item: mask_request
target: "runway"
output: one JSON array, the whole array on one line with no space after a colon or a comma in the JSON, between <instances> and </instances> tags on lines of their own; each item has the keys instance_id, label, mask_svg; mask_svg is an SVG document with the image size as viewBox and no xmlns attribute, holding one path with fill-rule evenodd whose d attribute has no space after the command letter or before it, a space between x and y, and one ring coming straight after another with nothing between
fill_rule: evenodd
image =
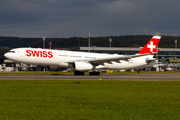
<instances>
[{"instance_id":1,"label":"runway","mask_svg":"<svg viewBox=\"0 0 180 120\"><path fill-rule=\"evenodd\" d=\"M65 75L0 75L0 80L9 80L7 79L16 80L121 80L144 81L180 81L180 74L116 74L110 75L104 74L106 75L94 76L85 75L83 76Z\"/></svg>"}]
</instances>

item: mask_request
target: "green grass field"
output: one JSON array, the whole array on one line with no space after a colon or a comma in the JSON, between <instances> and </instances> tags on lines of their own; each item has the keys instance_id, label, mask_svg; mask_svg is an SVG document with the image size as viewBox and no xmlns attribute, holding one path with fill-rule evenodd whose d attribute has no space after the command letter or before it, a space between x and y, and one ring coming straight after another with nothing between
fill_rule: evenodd
<instances>
[{"instance_id":1,"label":"green grass field","mask_svg":"<svg viewBox=\"0 0 180 120\"><path fill-rule=\"evenodd\" d=\"M31 80L0 80L0 120L138 120L176 120L180 119L180 81L114 81L92 80L86 81L68 80L64 81L64 80L59 81L53 80L39 80L35 81Z\"/></svg>"}]
</instances>

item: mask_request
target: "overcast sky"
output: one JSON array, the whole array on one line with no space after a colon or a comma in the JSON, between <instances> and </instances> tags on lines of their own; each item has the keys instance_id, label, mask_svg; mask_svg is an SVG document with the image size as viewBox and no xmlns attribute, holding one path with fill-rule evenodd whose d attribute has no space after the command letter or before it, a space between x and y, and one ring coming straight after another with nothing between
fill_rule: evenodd
<instances>
[{"instance_id":1,"label":"overcast sky","mask_svg":"<svg viewBox=\"0 0 180 120\"><path fill-rule=\"evenodd\" d=\"M92 37L116 35L116 36L125 35L163 35L180 36L180 0L1 0L0 5L0 36L6 36L29 37L40 37L44 36L49 37L81 37L87 37L90 32Z\"/></svg>"}]
</instances>

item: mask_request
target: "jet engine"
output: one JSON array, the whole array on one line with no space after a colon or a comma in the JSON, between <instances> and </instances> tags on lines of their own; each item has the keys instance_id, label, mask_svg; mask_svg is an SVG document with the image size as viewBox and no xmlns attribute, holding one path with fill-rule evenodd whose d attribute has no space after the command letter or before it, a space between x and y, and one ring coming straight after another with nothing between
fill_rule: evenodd
<instances>
[{"instance_id":1,"label":"jet engine","mask_svg":"<svg viewBox=\"0 0 180 120\"><path fill-rule=\"evenodd\" d=\"M72 68L77 71L82 71L91 70L93 67L94 66L87 62L75 62L72 64Z\"/></svg>"}]
</instances>

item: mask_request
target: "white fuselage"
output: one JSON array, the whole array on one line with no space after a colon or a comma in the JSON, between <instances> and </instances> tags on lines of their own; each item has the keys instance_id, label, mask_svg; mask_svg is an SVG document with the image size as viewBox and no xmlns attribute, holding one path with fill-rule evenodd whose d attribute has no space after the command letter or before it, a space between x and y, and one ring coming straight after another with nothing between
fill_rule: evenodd
<instances>
[{"instance_id":1,"label":"white fuselage","mask_svg":"<svg viewBox=\"0 0 180 120\"><path fill-rule=\"evenodd\" d=\"M104 54L96 53L80 52L74 51L56 50L44 49L26 48L16 48L18 49L13 49L9 52L5 54L5 58L6 57L16 62L21 63L31 64L40 65L52 66L56 66L64 68L69 68L69 62L86 60L89 59L95 59L107 57L118 56L124 56L122 55ZM110 63L106 62L105 61L103 65L100 65L96 66L96 69L106 69L113 70L128 69L143 68L147 66L146 59L148 58L150 59L154 56L152 55L146 55L148 56L144 56L130 59L126 60L121 60L118 62L113 62L113 61Z\"/></svg>"}]
</instances>

